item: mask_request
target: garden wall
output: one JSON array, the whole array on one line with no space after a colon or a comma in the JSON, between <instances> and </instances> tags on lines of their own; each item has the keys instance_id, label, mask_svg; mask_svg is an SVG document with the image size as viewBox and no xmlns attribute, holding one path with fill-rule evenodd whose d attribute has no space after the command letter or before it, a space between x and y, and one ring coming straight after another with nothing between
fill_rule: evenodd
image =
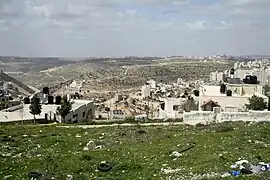
<instances>
[{"instance_id":1,"label":"garden wall","mask_svg":"<svg viewBox=\"0 0 270 180\"><path fill-rule=\"evenodd\" d=\"M194 111L192 112L185 112L183 115L183 122L187 124L195 125L199 123L207 124L215 122L235 121L253 121L257 122L262 121L270 121L270 111L259 111L239 112L225 112L217 113L217 114L211 111Z\"/></svg>"}]
</instances>

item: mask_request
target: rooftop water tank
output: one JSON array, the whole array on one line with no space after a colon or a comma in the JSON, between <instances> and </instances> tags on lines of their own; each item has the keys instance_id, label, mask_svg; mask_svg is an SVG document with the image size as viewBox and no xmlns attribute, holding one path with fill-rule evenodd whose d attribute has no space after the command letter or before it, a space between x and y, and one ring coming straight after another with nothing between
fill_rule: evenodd
<instances>
[{"instance_id":1,"label":"rooftop water tank","mask_svg":"<svg viewBox=\"0 0 270 180\"><path fill-rule=\"evenodd\" d=\"M49 94L49 87L43 87L43 94Z\"/></svg>"},{"instance_id":2,"label":"rooftop water tank","mask_svg":"<svg viewBox=\"0 0 270 180\"><path fill-rule=\"evenodd\" d=\"M225 94L226 90L226 85L225 84L221 84L220 87L220 93Z\"/></svg>"},{"instance_id":3,"label":"rooftop water tank","mask_svg":"<svg viewBox=\"0 0 270 180\"><path fill-rule=\"evenodd\" d=\"M54 97L50 95L48 97L48 104L54 104Z\"/></svg>"},{"instance_id":4,"label":"rooftop water tank","mask_svg":"<svg viewBox=\"0 0 270 180\"><path fill-rule=\"evenodd\" d=\"M227 90L226 94L228 95L226 96L232 96L232 91L231 90Z\"/></svg>"},{"instance_id":5,"label":"rooftop water tank","mask_svg":"<svg viewBox=\"0 0 270 180\"><path fill-rule=\"evenodd\" d=\"M233 75L235 74L235 69L232 68L230 71L230 74Z\"/></svg>"},{"instance_id":6,"label":"rooftop water tank","mask_svg":"<svg viewBox=\"0 0 270 180\"><path fill-rule=\"evenodd\" d=\"M55 104L58 105L60 105L62 100L62 97L60 96L56 96L55 100Z\"/></svg>"},{"instance_id":7,"label":"rooftop water tank","mask_svg":"<svg viewBox=\"0 0 270 180\"><path fill-rule=\"evenodd\" d=\"M196 97L200 96L199 95L199 90L194 90L193 92Z\"/></svg>"}]
</instances>

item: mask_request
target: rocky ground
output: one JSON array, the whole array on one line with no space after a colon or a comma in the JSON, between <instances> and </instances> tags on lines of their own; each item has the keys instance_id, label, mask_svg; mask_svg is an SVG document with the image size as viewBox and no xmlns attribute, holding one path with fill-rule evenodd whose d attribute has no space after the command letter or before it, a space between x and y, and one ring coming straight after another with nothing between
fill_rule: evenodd
<instances>
[{"instance_id":1,"label":"rocky ground","mask_svg":"<svg viewBox=\"0 0 270 180\"><path fill-rule=\"evenodd\" d=\"M20 125L14 126L6 125L2 125L0 131L0 159L1 163L0 174L0 179L22 180L37 177L41 179L130 179L173 179L247 179L254 180L269 179L270 175L269 172L262 172L257 174L245 175L241 175L238 177L227 176L232 164L239 160L239 158L248 160L250 163L255 165L262 161L266 162L270 162L270 123L231 123L227 123L210 125L208 126L199 125L195 127L183 125L171 126L135 126L127 127L119 126L87 128L76 127L74 128L66 128L55 125L48 126L32 125Z\"/></svg>"}]
</instances>

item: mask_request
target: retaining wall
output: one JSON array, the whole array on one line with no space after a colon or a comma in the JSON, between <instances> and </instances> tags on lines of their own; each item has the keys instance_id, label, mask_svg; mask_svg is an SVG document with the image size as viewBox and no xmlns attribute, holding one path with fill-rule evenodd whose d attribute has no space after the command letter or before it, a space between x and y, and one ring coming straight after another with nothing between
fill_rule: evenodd
<instances>
[{"instance_id":1,"label":"retaining wall","mask_svg":"<svg viewBox=\"0 0 270 180\"><path fill-rule=\"evenodd\" d=\"M217 113L217 114L211 111L194 111L192 112L185 112L183 115L183 122L187 124L195 125L199 123L208 124L214 122L236 121L257 121L255 122L264 121L270 121L270 111L259 111L239 112L225 112Z\"/></svg>"}]
</instances>

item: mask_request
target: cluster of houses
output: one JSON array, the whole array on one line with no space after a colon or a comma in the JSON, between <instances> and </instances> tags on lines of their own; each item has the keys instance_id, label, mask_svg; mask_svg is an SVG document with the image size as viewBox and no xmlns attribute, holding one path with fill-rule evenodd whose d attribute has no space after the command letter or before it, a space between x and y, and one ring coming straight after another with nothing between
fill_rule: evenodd
<instances>
[{"instance_id":1,"label":"cluster of houses","mask_svg":"<svg viewBox=\"0 0 270 180\"><path fill-rule=\"evenodd\" d=\"M268 84L267 77L263 70L256 74L257 71L248 70L249 73L242 74L238 72L245 71L245 70L239 68L239 63L236 63L235 68L221 72L212 72L210 75L210 83L196 82L192 89L189 91L187 96L182 95L177 97L172 97L168 96L166 97L160 98L161 104L159 110L159 114L157 118L161 119L180 118L185 118L185 112L182 107L186 103L188 99L192 99L197 107L196 113L200 112L231 113L235 113L248 112L248 111L245 105L249 103L249 99L254 95L263 98L266 103L269 103L269 98L264 95L264 85ZM144 85L142 88L142 96L149 96L151 90L156 93L156 89L152 90L154 88L148 88L147 93L145 93L146 87L150 87L150 85ZM152 80L147 84L153 84ZM186 87L190 87L187 83ZM185 89L185 85L181 88ZM212 83L214 81L217 83Z\"/></svg>"},{"instance_id":2,"label":"cluster of houses","mask_svg":"<svg viewBox=\"0 0 270 180\"><path fill-rule=\"evenodd\" d=\"M32 122L34 118L30 111L30 103L33 96L37 96L39 98L41 105L41 113L35 116L37 122L78 122L91 121L94 116L94 107L93 102L88 100L74 99L68 95L68 100L70 100L72 104L72 107L70 112L64 119L60 117L57 113L57 109L61 103L62 96L57 96L55 97L49 93L49 88L44 86L43 91L32 90L35 92L29 96L25 96L25 97L18 100L5 100L11 105L0 110L0 123L20 122L24 123L24 122L28 121ZM8 87L5 85L0 91L2 93L1 98L6 97L6 94Z\"/></svg>"},{"instance_id":3,"label":"cluster of houses","mask_svg":"<svg viewBox=\"0 0 270 180\"><path fill-rule=\"evenodd\" d=\"M255 96L263 98L266 103L269 103L269 98L264 95L264 85L269 84L270 71L269 65L261 62L243 63L236 62L233 69L220 72L212 72L210 75L210 82L206 83L202 81L186 82L179 78L176 83L169 84L159 83L153 80L149 80L141 88L139 95L124 98L118 94L112 99L107 102L109 110L104 113L110 117L116 116L122 118L132 115L140 119L141 116L153 119L170 119L183 118L185 123L185 118L189 120L198 119L216 119L214 118L224 119L224 117L233 116L240 118L239 114L247 119L249 115L244 113L248 112L246 105L251 97ZM74 99L68 95L68 99L72 101L72 109L65 119L61 119L56 113L57 109L60 105L59 101L59 97L54 97L48 93L48 89L33 93L40 97L42 104L42 113L35 118L44 120L51 120L61 122L77 122L90 121L95 118L95 107L93 101L78 99ZM29 103L20 103L7 111L7 109L0 111L0 122L6 122L32 120L33 116L29 111ZM80 90L83 84L73 81L68 87L75 92ZM126 114L127 109L139 109L142 107L146 109L141 111L148 114L138 114L134 113ZM192 103L193 109L186 111L184 107L188 103ZM115 105L115 109L111 104L122 102L121 106ZM135 98L137 103L132 103ZM270 112L265 116L270 117ZM152 104L149 104L149 99ZM157 108L152 108L157 105ZM151 116L148 115L151 111ZM223 114L218 116L218 114Z\"/></svg>"}]
</instances>

